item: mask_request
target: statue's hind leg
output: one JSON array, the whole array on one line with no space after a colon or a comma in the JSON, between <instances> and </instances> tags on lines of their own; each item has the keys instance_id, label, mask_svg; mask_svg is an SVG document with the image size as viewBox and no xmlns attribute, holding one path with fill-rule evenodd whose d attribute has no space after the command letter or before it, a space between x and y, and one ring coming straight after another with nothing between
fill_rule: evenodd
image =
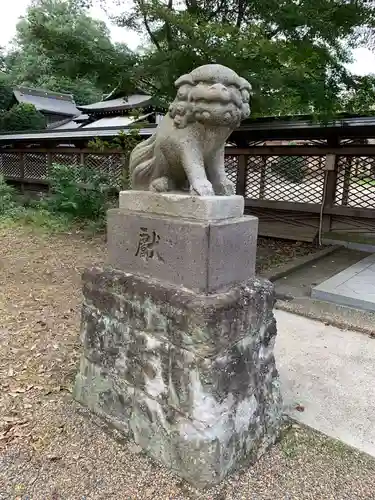
<instances>
[{"instance_id":1,"label":"statue's hind leg","mask_svg":"<svg viewBox=\"0 0 375 500\"><path fill-rule=\"evenodd\" d=\"M149 190L155 192L164 192L173 191L175 188L174 182L168 177L167 176L163 176L157 178L152 181L149 187Z\"/></svg>"}]
</instances>

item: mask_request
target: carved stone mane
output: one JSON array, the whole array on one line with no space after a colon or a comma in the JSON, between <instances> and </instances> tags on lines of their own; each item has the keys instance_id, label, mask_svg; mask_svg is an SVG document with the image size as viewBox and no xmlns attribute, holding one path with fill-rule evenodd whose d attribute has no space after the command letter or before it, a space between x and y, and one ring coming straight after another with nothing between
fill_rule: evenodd
<instances>
[{"instance_id":1,"label":"carved stone mane","mask_svg":"<svg viewBox=\"0 0 375 500\"><path fill-rule=\"evenodd\" d=\"M233 130L239 126L241 120L249 116L250 112L249 102L251 87L247 81L225 66L214 64L200 66L188 74L181 76L175 83L177 94L167 113L151 137L137 145L131 154L129 166L132 179L132 188L137 190L166 191L183 191L189 183L191 193L198 195L233 195L236 189L226 176L224 165L224 147L227 139Z\"/></svg>"}]
</instances>

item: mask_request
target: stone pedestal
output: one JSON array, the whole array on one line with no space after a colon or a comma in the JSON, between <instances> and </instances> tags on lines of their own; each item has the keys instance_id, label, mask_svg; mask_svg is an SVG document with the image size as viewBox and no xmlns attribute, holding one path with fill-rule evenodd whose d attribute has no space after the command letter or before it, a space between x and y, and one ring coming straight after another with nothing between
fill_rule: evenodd
<instances>
[{"instance_id":1,"label":"stone pedestal","mask_svg":"<svg viewBox=\"0 0 375 500\"><path fill-rule=\"evenodd\" d=\"M207 293L222 290L235 283L242 283L254 276L257 238L258 218L249 216L243 216L243 198L239 196L219 197L220 196L200 197L178 194L160 194L143 191L129 191L120 193L120 208L108 211L108 248L109 264L116 269L127 271L153 278L200 292Z\"/></svg>"},{"instance_id":2,"label":"stone pedestal","mask_svg":"<svg viewBox=\"0 0 375 500\"><path fill-rule=\"evenodd\" d=\"M276 326L273 314L274 294L272 284L254 277L257 219L243 216L243 201L236 196L223 199L227 206L221 211L212 207L220 198L209 199L178 195L133 194L121 194L119 210L110 211L108 222L109 260L111 267L104 269L93 268L84 273L82 327L83 354L74 392L76 399L133 439L153 457L198 487L210 486L218 482L242 463L256 460L276 438L280 429L282 411L279 383L273 354Z\"/></svg>"}]
</instances>

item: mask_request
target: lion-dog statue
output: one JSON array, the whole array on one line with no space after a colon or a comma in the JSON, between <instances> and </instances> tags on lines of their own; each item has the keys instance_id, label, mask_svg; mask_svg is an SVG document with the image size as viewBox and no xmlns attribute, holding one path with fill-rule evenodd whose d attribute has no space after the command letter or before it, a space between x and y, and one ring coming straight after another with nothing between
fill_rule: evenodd
<instances>
[{"instance_id":1,"label":"lion-dog statue","mask_svg":"<svg viewBox=\"0 0 375 500\"><path fill-rule=\"evenodd\" d=\"M224 151L225 143L232 131L239 126L241 120L249 116L250 112L249 102L251 90L250 84L227 67L217 64L210 64L196 68L190 73L182 76L176 80L177 95L153 135L135 147L130 157L129 166L132 184L132 189L161 192L172 191L184 191L188 185L192 194L201 196L220 195L231 195L235 193L235 186L226 176L224 165Z\"/></svg>"}]
</instances>

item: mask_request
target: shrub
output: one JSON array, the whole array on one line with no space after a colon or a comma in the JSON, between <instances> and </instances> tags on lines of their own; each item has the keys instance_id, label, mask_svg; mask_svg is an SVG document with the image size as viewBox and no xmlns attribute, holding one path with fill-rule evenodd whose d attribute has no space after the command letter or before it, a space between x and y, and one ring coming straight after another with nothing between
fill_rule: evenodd
<instances>
[{"instance_id":1,"label":"shrub","mask_svg":"<svg viewBox=\"0 0 375 500\"><path fill-rule=\"evenodd\" d=\"M16 205L16 192L15 188L5 182L4 176L0 175L0 215L5 215L15 209Z\"/></svg>"},{"instance_id":2,"label":"shrub","mask_svg":"<svg viewBox=\"0 0 375 500\"><path fill-rule=\"evenodd\" d=\"M84 220L97 220L103 218L110 203L111 197L111 190L108 177L97 171L86 167L72 167L64 165L58 165L54 164L51 168L49 175L51 189L51 193L42 203L43 206L52 212L56 212L68 214L73 218Z\"/></svg>"},{"instance_id":3,"label":"shrub","mask_svg":"<svg viewBox=\"0 0 375 500\"><path fill-rule=\"evenodd\" d=\"M131 188L131 180L128 166L130 154L137 144L142 140L139 134L141 123L137 122L128 132L120 131L118 135L111 141L104 141L99 138L92 139L88 144L91 149L103 152L107 150L121 150L123 154L123 168L121 178L121 189L126 190Z\"/></svg>"},{"instance_id":4,"label":"shrub","mask_svg":"<svg viewBox=\"0 0 375 500\"><path fill-rule=\"evenodd\" d=\"M277 161L272 166L273 171L281 176L286 180L291 182L298 183L303 182L306 171L306 162L304 157L298 156L280 156Z\"/></svg>"}]
</instances>

